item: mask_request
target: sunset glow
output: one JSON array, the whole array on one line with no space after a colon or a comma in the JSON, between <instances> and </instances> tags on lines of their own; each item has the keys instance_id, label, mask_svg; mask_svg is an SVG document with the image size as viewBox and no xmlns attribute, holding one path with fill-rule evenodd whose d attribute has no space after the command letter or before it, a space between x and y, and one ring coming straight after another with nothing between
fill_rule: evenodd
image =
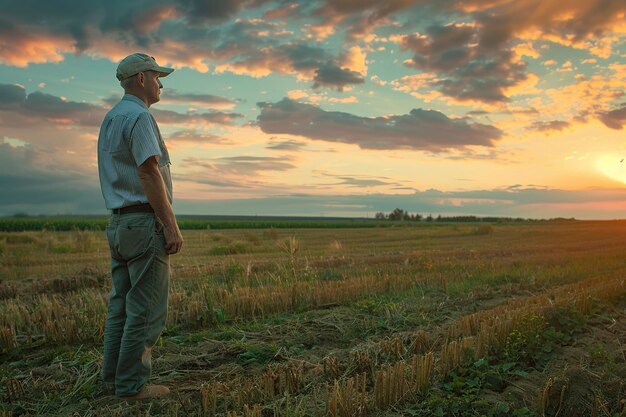
<instances>
[{"instance_id":1,"label":"sunset glow","mask_svg":"<svg viewBox=\"0 0 626 417\"><path fill-rule=\"evenodd\" d=\"M171 153L177 214L200 214L368 216L397 207L424 214L531 217L623 218L626 214L626 1L563 1L551 0L374 1L358 2L345 0L222 2L168 0L156 3L142 0L105 10L94 0L58 7L32 1L13 2L3 7L0 26L0 181L9 191L0 202L0 216L21 212L32 214L105 213L98 185L95 144L104 113L123 95L114 73L120 59L133 52L145 52L177 70L163 81L162 101L151 107Z\"/></svg>"},{"instance_id":2,"label":"sunset glow","mask_svg":"<svg viewBox=\"0 0 626 417\"><path fill-rule=\"evenodd\" d=\"M624 164L625 157L616 154L606 154L597 159L597 167L599 171L611 179L626 184L626 164Z\"/></svg>"}]
</instances>

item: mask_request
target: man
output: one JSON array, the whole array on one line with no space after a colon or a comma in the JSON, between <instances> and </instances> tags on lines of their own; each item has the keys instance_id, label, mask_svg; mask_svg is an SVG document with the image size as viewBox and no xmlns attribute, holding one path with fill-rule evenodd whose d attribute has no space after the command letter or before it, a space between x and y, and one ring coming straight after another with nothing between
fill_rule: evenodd
<instances>
[{"instance_id":1,"label":"man","mask_svg":"<svg viewBox=\"0 0 626 417\"><path fill-rule=\"evenodd\" d=\"M155 398L167 395L170 390L165 386L147 384L151 371L151 351L165 324L167 312L169 273L169 256L180 251L183 240L172 209L172 189L169 165L169 155L155 120L149 111L149 107L160 100L161 78L173 72L172 68L158 66L154 58L142 53L135 53L124 58L119 64L116 75L125 92L122 100L108 112L102 124L98 141L98 164L101 188L107 209L112 211L106 232L111 253L112 289L110 295L104 339L104 355L102 375L105 385L115 389L116 396L131 399Z\"/></svg>"}]
</instances>

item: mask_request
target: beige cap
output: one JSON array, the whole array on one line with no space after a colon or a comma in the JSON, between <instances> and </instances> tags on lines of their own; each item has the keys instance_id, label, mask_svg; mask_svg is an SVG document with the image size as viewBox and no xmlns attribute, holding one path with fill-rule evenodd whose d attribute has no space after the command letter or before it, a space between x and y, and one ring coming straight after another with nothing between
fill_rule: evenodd
<instances>
[{"instance_id":1,"label":"beige cap","mask_svg":"<svg viewBox=\"0 0 626 417\"><path fill-rule=\"evenodd\" d=\"M157 65L156 60L152 57L143 53L135 53L126 57L119 63L116 74L117 79L121 81L122 80L132 76L142 71L146 71L150 70L159 72L161 77L165 77L174 71L174 69Z\"/></svg>"}]
</instances>

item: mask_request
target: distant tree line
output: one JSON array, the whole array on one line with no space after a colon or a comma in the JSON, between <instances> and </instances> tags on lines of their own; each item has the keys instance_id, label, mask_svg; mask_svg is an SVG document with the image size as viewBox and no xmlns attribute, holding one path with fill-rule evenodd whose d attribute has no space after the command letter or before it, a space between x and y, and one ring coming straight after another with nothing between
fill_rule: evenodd
<instances>
[{"instance_id":1,"label":"distant tree line","mask_svg":"<svg viewBox=\"0 0 626 417\"><path fill-rule=\"evenodd\" d=\"M532 220L522 218L500 217L488 217L466 216L440 216L434 217L430 214L426 216L416 213L412 214L400 208L396 208L389 213L379 212L375 213L375 219L379 220L402 221L411 221L442 222L521 222L530 221Z\"/></svg>"},{"instance_id":2,"label":"distant tree line","mask_svg":"<svg viewBox=\"0 0 626 417\"><path fill-rule=\"evenodd\" d=\"M404 210L399 208L395 208L391 213L386 214L382 212L377 212L375 215L375 219L380 220L405 221L421 221L423 216L419 214L415 213L416 214L411 214Z\"/></svg>"}]
</instances>

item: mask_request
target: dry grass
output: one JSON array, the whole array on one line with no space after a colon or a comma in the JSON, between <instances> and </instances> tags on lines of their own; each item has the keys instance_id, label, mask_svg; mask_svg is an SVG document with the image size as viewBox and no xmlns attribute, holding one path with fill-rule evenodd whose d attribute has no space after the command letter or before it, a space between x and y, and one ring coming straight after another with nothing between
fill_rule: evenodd
<instances>
[{"instance_id":1,"label":"dry grass","mask_svg":"<svg viewBox=\"0 0 626 417\"><path fill-rule=\"evenodd\" d=\"M577 223L561 227L557 225L491 226L490 232L475 232L474 226L436 227L370 230L271 230L260 233L245 231L185 231L186 251L173 259L173 276L167 327L184 336L187 330L211 328L227 322L231 328L259 325L253 336L245 332L225 344L218 361L198 370L168 369L179 373L178 400L165 403L161 410L138 409L137 415L275 416L348 416L375 415L426 395L433 382L462 365L467 358L502 353L507 335L530 315L542 316L559 307L571 306L584 315L592 314L596 303L618 299L626 293L622 257L626 244L616 231L626 231L626 225ZM45 352L53 346L78 346L86 342L100 345L106 309L108 248L99 233L49 232L1 235L0 328L0 352ZM325 331L312 329L313 322L297 323L293 335L275 336L262 323L303 311L330 311L341 306L355 315L367 315L381 334L354 333L351 340L344 333L353 318L349 314L332 323L323 323ZM233 365L247 337L285 341L270 363ZM4 391L23 404L48 382L26 376L6 378ZM402 319L407 305L397 300L410 295L412 302L431 307L422 324L409 329ZM312 332L310 346L289 347L289 338ZM239 242L245 244L245 252L221 253L219 249ZM324 338L342 340L326 353ZM112 406L110 415L126 415ZM398 297L375 303L377 297ZM436 325L428 321L445 315ZM541 392L537 409L542 410ZM190 377L196 371L203 377ZM436 295L438 302L429 304Z\"/></svg>"},{"instance_id":2,"label":"dry grass","mask_svg":"<svg viewBox=\"0 0 626 417\"><path fill-rule=\"evenodd\" d=\"M366 415L367 407L366 380L367 382L366 373L358 374L354 377L343 380L339 380L334 383L328 404L328 415L331 417L358 417Z\"/></svg>"}]
</instances>

